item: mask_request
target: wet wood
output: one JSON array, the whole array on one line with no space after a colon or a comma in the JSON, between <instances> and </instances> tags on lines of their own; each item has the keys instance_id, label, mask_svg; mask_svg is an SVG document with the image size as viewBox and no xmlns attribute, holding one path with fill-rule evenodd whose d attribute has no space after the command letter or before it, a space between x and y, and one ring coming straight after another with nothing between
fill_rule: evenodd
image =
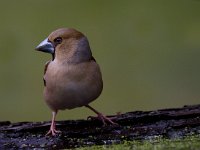
<instances>
[{"instance_id":1,"label":"wet wood","mask_svg":"<svg viewBox=\"0 0 200 150\"><path fill-rule=\"evenodd\" d=\"M114 125L102 126L102 123L98 120L94 118L90 120L77 120L57 121L57 128L63 132L55 136L45 136L45 134L48 130L50 126L50 122L24 122L12 123L8 121L0 122L0 149L16 149L21 148L25 149L40 148L50 149L67 148L73 148L82 146L86 146L107 144L120 143L126 140L140 140L153 138L159 136L169 138L179 138L187 135L196 134L200 134L200 105L195 105L191 106L185 106L181 108L163 109L158 110L154 111L136 111L110 116L119 125Z\"/></svg>"}]
</instances>

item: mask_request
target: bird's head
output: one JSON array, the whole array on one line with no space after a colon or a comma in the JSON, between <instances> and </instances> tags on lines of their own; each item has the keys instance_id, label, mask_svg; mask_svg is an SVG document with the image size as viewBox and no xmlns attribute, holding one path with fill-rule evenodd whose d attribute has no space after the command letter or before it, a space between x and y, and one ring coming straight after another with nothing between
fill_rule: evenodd
<instances>
[{"instance_id":1,"label":"bird's head","mask_svg":"<svg viewBox=\"0 0 200 150\"><path fill-rule=\"evenodd\" d=\"M83 61L89 60L92 56L92 54L90 48L89 43L86 37L80 32L74 29L70 28L62 28L54 31L43 41L36 47L36 50L52 54L53 58L54 59L52 60L57 59L61 61L65 60L66 61L76 63Z\"/></svg>"}]
</instances>

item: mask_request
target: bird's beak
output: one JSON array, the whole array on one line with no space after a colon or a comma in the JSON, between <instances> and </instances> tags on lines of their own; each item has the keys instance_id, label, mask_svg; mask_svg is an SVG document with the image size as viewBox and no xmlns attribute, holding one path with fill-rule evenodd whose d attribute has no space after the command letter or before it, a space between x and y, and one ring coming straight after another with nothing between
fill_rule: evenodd
<instances>
[{"instance_id":1,"label":"bird's beak","mask_svg":"<svg viewBox=\"0 0 200 150\"><path fill-rule=\"evenodd\" d=\"M35 49L39 51L40 51L53 54L55 50L54 51L54 46L53 45L49 40L48 42L48 38L47 38L39 44Z\"/></svg>"}]
</instances>

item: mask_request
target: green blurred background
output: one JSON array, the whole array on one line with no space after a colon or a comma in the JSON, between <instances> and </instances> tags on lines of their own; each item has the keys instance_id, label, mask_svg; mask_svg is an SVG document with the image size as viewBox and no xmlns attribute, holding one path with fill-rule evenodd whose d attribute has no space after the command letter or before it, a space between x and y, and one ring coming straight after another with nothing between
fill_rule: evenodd
<instances>
[{"instance_id":1,"label":"green blurred background","mask_svg":"<svg viewBox=\"0 0 200 150\"><path fill-rule=\"evenodd\" d=\"M38 1L26 0L14 1L9 0L0 2L0 17L1 17L0 30L0 121L9 120L14 122L19 121L39 121L48 120L52 117L49 109L44 102L42 97L43 87L42 75L43 76L44 63L52 57L47 54L38 52L33 49L54 30L61 27L72 27L77 29L84 33L88 38L94 55L101 67L104 81L104 90L101 96L95 101L91 105L105 114L114 114L117 112L124 112L138 110L149 110L161 108L178 107L185 105L196 104L200 103L200 1L196 0L136 0L57 0L59 1L47 0ZM89 115L94 115L91 111L84 108L68 110L58 114L57 120L64 119L72 119L85 118Z\"/></svg>"}]
</instances>

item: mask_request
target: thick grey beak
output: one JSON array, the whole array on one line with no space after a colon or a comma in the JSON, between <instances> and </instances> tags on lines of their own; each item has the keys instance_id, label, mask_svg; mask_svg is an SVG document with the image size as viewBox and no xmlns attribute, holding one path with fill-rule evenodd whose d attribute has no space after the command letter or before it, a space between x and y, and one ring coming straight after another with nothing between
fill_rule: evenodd
<instances>
[{"instance_id":1,"label":"thick grey beak","mask_svg":"<svg viewBox=\"0 0 200 150\"><path fill-rule=\"evenodd\" d=\"M40 51L53 54L54 52L54 47L52 43L48 41L48 38L47 38L39 44L35 49L39 51Z\"/></svg>"}]
</instances>

